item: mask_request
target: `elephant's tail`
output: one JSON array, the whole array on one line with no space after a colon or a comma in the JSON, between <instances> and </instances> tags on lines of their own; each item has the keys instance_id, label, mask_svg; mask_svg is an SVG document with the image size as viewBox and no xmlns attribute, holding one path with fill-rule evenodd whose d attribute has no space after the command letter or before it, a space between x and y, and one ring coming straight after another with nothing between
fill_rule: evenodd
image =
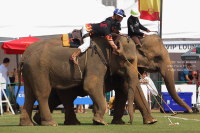
<instances>
[{"instance_id":1,"label":"elephant's tail","mask_svg":"<svg viewBox=\"0 0 200 133\"><path fill-rule=\"evenodd\" d=\"M21 83L21 69L23 65L23 61L20 61L19 65L18 63L18 71L17 69L18 73L18 89L15 97L14 106L16 110L16 100L20 89Z\"/></svg>"}]
</instances>

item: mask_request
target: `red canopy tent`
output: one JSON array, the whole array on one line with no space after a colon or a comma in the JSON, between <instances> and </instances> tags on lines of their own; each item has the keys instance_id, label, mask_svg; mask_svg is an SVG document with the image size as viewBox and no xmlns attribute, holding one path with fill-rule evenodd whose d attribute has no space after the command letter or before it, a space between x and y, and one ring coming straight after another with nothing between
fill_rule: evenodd
<instances>
[{"instance_id":1,"label":"red canopy tent","mask_svg":"<svg viewBox=\"0 0 200 133\"><path fill-rule=\"evenodd\" d=\"M4 48L4 53L7 54L23 54L27 47L32 44L32 43L37 41L41 39L36 38L29 36L31 37L26 37L22 38L7 42L4 42L2 46L1 47L3 50Z\"/></svg>"}]
</instances>

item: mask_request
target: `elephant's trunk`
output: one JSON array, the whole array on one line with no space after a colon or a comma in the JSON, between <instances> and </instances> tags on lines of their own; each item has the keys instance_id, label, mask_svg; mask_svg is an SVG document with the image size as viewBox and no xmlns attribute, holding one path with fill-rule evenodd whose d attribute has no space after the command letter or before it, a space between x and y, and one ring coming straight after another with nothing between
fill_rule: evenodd
<instances>
[{"instance_id":1,"label":"elephant's trunk","mask_svg":"<svg viewBox=\"0 0 200 133\"><path fill-rule=\"evenodd\" d=\"M163 64L162 65L161 69L161 73L164 79L166 86L167 89L170 95L175 102L179 105L183 107L189 111L187 112L192 112L191 108L180 98L176 92L174 81L174 71L172 67L171 68L171 63L169 59L168 61L167 61Z\"/></svg>"}]
</instances>

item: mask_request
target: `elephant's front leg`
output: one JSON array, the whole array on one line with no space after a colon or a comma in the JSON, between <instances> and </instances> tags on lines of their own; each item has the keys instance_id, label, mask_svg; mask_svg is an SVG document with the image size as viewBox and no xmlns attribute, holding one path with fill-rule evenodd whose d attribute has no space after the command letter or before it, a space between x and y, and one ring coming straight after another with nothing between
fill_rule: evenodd
<instances>
[{"instance_id":1,"label":"elephant's front leg","mask_svg":"<svg viewBox=\"0 0 200 133\"><path fill-rule=\"evenodd\" d=\"M144 96L144 94L138 82L135 92L135 99L134 101L136 105L140 111L143 117L143 123L146 124L152 124L158 121L156 120L158 119L153 118L151 115L150 107L149 106Z\"/></svg>"},{"instance_id":2,"label":"elephant's front leg","mask_svg":"<svg viewBox=\"0 0 200 133\"><path fill-rule=\"evenodd\" d=\"M107 125L107 124L103 119L103 117L105 113L106 109L106 105L104 96L103 91L104 77L104 73L103 75L99 75L100 72L102 74L103 72L96 71L96 74L95 72L91 73L88 73L86 77L85 76L84 85L84 89L91 98L96 106L97 108L96 112L95 112L93 120L94 124L96 124ZM98 75L100 76L95 76Z\"/></svg>"},{"instance_id":3,"label":"elephant's front leg","mask_svg":"<svg viewBox=\"0 0 200 133\"><path fill-rule=\"evenodd\" d=\"M122 119L124 113L124 109L127 99L128 95L121 89L116 89L115 92L115 101L114 110L114 114L113 119L111 123L114 124L125 124L125 123Z\"/></svg>"}]
</instances>

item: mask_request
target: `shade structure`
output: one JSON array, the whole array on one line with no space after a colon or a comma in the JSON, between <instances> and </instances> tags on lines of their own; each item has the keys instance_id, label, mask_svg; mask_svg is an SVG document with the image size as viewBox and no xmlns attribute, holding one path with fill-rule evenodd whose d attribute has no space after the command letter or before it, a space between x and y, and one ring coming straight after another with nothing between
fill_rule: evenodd
<instances>
[{"instance_id":1,"label":"shade structure","mask_svg":"<svg viewBox=\"0 0 200 133\"><path fill-rule=\"evenodd\" d=\"M200 54L197 54L196 52L196 48L193 48L191 49L182 55L181 54L181 59L184 61L199 61L200 59Z\"/></svg>"},{"instance_id":2,"label":"shade structure","mask_svg":"<svg viewBox=\"0 0 200 133\"><path fill-rule=\"evenodd\" d=\"M4 48L4 53L7 54L23 54L27 47L33 43L39 40L40 40L40 39L33 37L26 37L18 39L12 41L6 42L5 41L1 47L3 50Z\"/></svg>"}]
</instances>

